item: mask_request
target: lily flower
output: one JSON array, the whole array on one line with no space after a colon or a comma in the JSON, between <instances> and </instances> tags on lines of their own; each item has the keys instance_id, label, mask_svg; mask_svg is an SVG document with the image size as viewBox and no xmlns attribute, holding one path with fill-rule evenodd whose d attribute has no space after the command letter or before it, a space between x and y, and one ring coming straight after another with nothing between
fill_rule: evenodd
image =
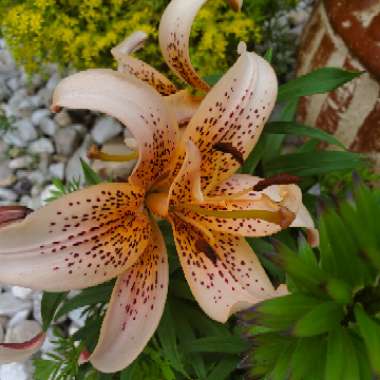
<instances>
[{"instance_id":1,"label":"lily flower","mask_svg":"<svg viewBox=\"0 0 380 380\"><path fill-rule=\"evenodd\" d=\"M254 53L243 52L236 63L204 99L179 141L176 121L163 99L153 88L130 76L109 70L90 70L72 75L59 84L53 97L53 109L62 107L100 111L117 118L132 131L139 147L138 162L127 182L99 184L67 195L30 214L23 220L0 229L0 282L50 291L64 291L89 287L118 277L103 324L98 344L88 360L102 372L113 372L128 366L143 349L156 329L163 311L168 287L168 263L164 240L151 214L168 219L172 225L178 251L185 275L196 300L211 318L224 323L232 313L248 307L261 300L279 295L243 236L268 236L290 226L302 208L301 193L297 185L275 185L259 190L261 180L247 175L233 175L253 147L273 107L276 96L277 84L275 75L269 64Z\"/></svg>"},{"instance_id":2,"label":"lily flower","mask_svg":"<svg viewBox=\"0 0 380 380\"><path fill-rule=\"evenodd\" d=\"M115 372L128 366L145 347L157 327L163 312L167 293L169 277L167 254L163 237L156 222L156 218L165 218L171 223L180 260L192 293L202 309L214 320L224 322L233 314L265 299L284 294L284 287L275 289L245 237L269 236L293 225L313 228L312 221L302 203L302 191L288 178L263 179L235 173L252 150L273 108L277 93L277 80L272 68L265 60L241 47L238 61L208 93L193 113L187 127L179 139L178 117L165 99L151 85L143 82L134 74L103 69L80 72L62 80L54 93L52 109L57 110L62 107L98 111L114 116L129 129L136 140L138 151L138 161L127 182L107 183L89 187L64 196L27 216L0 229L0 282L55 292L84 288L117 278L103 323L98 343L88 359L101 372ZM172 0L166 18L175 6L193 3L199 6L205 1ZM200 82L177 66L176 70L187 80L202 88ZM109 157L102 152L101 159L127 160L131 157ZM168 32L164 29L161 36Z\"/></svg>"}]
</instances>

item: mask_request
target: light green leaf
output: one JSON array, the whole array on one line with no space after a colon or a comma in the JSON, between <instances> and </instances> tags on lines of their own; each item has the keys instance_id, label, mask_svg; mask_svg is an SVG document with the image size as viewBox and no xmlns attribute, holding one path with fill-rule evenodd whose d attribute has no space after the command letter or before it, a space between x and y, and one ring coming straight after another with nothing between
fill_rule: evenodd
<instances>
[{"instance_id":1,"label":"light green leaf","mask_svg":"<svg viewBox=\"0 0 380 380\"><path fill-rule=\"evenodd\" d=\"M207 352L220 353L237 354L243 352L247 350L248 346L247 342L236 336L230 336L224 337L220 336L200 338L187 343L186 348L185 348L187 352Z\"/></svg>"},{"instance_id":2,"label":"light green leaf","mask_svg":"<svg viewBox=\"0 0 380 380\"><path fill-rule=\"evenodd\" d=\"M267 163L265 167L267 175L272 175L282 173L294 174L300 176L311 176L325 174L342 170L353 170L358 168L363 165L364 162L362 158L359 154L350 152L322 151L317 152L299 153L283 155Z\"/></svg>"},{"instance_id":3,"label":"light green leaf","mask_svg":"<svg viewBox=\"0 0 380 380\"><path fill-rule=\"evenodd\" d=\"M309 337L325 333L325 332L330 331L337 328L344 315L343 308L339 305L334 302L325 302L315 307L311 310L296 323L292 331L294 336L303 337Z\"/></svg>"},{"instance_id":4,"label":"light green leaf","mask_svg":"<svg viewBox=\"0 0 380 380\"><path fill-rule=\"evenodd\" d=\"M220 361L210 373L207 378L207 380L228 380L230 375L236 368L239 362L240 358L238 357L232 357L228 358L225 358Z\"/></svg>"},{"instance_id":5,"label":"light green leaf","mask_svg":"<svg viewBox=\"0 0 380 380\"><path fill-rule=\"evenodd\" d=\"M379 323L374 320L366 313L361 305L356 305L354 312L359 328L362 337L363 337L367 350L371 363L373 369L376 375L380 377L380 327Z\"/></svg>"},{"instance_id":6,"label":"light green leaf","mask_svg":"<svg viewBox=\"0 0 380 380\"><path fill-rule=\"evenodd\" d=\"M85 306L92 305L99 303L105 303L109 301L113 288L113 284L101 284L101 285L83 290L81 293L74 297L65 301L56 313L55 320L57 320L61 317L67 314L71 311Z\"/></svg>"},{"instance_id":7,"label":"light green leaf","mask_svg":"<svg viewBox=\"0 0 380 380\"><path fill-rule=\"evenodd\" d=\"M46 331L52 321L53 320L58 307L65 298L67 293L63 292L59 293L44 292L41 302L41 313L43 324L43 330Z\"/></svg>"},{"instance_id":8,"label":"light green leaf","mask_svg":"<svg viewBox=\"0 0 380 380\"><path fill-rule=\"evenodd\" d=\"M310 73L290 81L279 87L278 101L282 102L303 96L311 95L319 93L323 93L332 91L344 84L360 76L363 73L346 71L339 68L329 67L318 69Z\"/></svg>"},{"instance_id":9,"label":"light green leaf","mask_svg":"<svg viewBox=\"0 0 380 380\"><path fill-rule=\"evenodd\" d=\"M157 332L163 351L165 357L176 370L183 374L187 375L184 368L178 349L176 332L174 328L175 323L173 319L169 302L167 302L160 324L157 330Z\"/></svg>"},{"instance_id":10,"label":"light green leaf","mask_svg":"<svg viewBox=\"0 0 380 380\"><path fill-rule=\"evenodd\" d=\"M277 121L279 122L271 122L265 127L263 132L266 134L284 134L298 136L314 138L328 143L339 147L345 149L344 145L338 141L335 137L324 131L320 129L307 126L299 123L293 122Z\"/></svg>"},{"instance_id":11,"label":"light green leaf","mask_svg":"<svg viewBox=\"0 0 380 380\"><path fill-rule=\"evenodd\" d=\"M81 163L82 169L84 176L85 181L87 186L99 184L103 181L102 180L99 176L87 163L87 162L82 159L81 158Z\"/></svg>"}]
</instances>

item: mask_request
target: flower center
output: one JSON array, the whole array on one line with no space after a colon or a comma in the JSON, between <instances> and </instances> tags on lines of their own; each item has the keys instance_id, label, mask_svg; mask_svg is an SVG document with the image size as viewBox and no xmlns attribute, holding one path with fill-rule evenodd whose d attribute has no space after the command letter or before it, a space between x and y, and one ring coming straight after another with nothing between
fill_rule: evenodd
<instances>
[{"instance_id":1,"label":"flower center","mask_svg":"<svg viewBox=\"0 0 380 380\"><path fill-rule=\"evenodd\" d=\"M166 192L160 192L156 193L149 193L146 197L145 202L146 206L150 209L152 213L159 217L163 218L167 217L168 213L169 206L168 193Z\"/></svg>"}]
</instances>

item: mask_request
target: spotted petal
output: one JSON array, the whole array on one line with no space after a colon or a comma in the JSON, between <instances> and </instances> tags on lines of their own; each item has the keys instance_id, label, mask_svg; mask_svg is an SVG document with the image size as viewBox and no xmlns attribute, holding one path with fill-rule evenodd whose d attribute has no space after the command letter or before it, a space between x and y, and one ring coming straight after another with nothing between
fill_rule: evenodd
<instances>
[{"instance_id":1,"label":"spotted petal","mask_svg":"<svg viewBox=\"0 0 380 380\"><path fill-rule=\"evenodd\" d=\"M187 154L183 165L170 190L169 199L170 210L193 224L201 226L207 230L217 231L242 236L258 237L271 235L289 227L294 220L302 204L302 195L300 189L295 185L272 186L262 191L254 191L254 186L261 180L256 177L252 177L248 175L237 175L217 186L210 196L204 197L200 184L200 172L201 160L199 151L191 141L188 145Z\"/></svg>"},{"instance_id":2,"label":"spotted petal","mask_svg":"<svg viewBox=\"0 0 380 380\"><path fill-rule=\"evenodd\" d=\"M171 221L177 249L182 267L193 294L200 306L210 318L223 323L234 313L247 308L265 299L277 296L276 292L255 254L243 238L221 233L213 233L209 236L199 229L173 214Z\"/></svg>"},{"instance_id":3,"label":"spotted petal","mask_svg":"<svg viewBox=\"0 0 380 380\"><path fill-rule=\"evenodd\" d=\"M277 80L274 72L270 65L265 60L254 53L244 51L237 61L207 95L203 101L186 129L184 136L184 142L188 139L192 140L201 152L202 160L201 172L202 176L202 182L206 185L212 182L217 184L230 176L242 165L255 145L260 135L264 125L271 113L274 106L277 94ZM182 162L185 154L185 146L179 151L177 160ZM178 170L178 165L174 167L173 174Z\"/></svg>"},{"instance_id":4,"label":"spotted petal","mask_svg":"<svg viewBox=\"0 0 380 380\"><path fill-rule=\"evenodd\" d=\"M163 101L161 96L149 86L131 76L127 76L111 70L99 69L81 72L68 77L59 84L54 94L53 101L53 108L65 107L79 109L88 109L106 113L118 119L129 128L136 139L139 147L139 160L130 178L131 183L147 188L160 176L165 172L170 161L176 143L177 127L174 117L168 110Z\"/></svg>"},{"instance_id":5,"label":"spotted petal","mask_svg":"<svg viewBox=\"0 0 380 380\"><path fill-rule=\"evenodd\" d=\"M26 360L38 351L42 345L45 339L45 333L41 332L27 341L18 343L0 343L0 364L4 364L14 362L21 362Z\"/></svg>"},{"instance_id":6,"label":"spotted petal","mask_svg":"<svg viewBox=\"0 0 380 380\"><path fill-rule=\"evenodd\" d=\"M145 32L138 31L127 37L122 43L121 43L110 51L118 62L118 71L132 75L147 83L156 89L160 94L165 95L174 94L177 90L175 85L166 77L150 65L138 59L131 56L131 54L140 48L148 37Z\"/></svg>"},{"instance_id":7,"label":"spotted petal","mask_svg":"<svg viewBox=\"0 0 380 380\"><path fill-rule=\"evenodd\" d=\"M208 91L209 85L200 78L192 66L189 53L189 40L191 31L191 27L196 15L201 7L208 0L172 0L166 8L161 20L159 31L159 39L161 50L165 60L170 67L178 76L191 85L201 90Z\"/></svg>"},{"instance_id":8,"label":"spotted petal","mask_svg":"<svg viewBox=\"0 0 380 380\"><path fill-rule=\"evenodd\" d=\"M21 221L0 229L0 282L15 285L51 291L62 291L83 288L104 282L122 273L135 262L148 244L151 230L148 218L140 210L143 194L137 187L124 183L114 183L94 186L67 195L34 212Z\"/></svg>"},{"instance_id":9,"label":"spotted petal","mask_svg":"<svg viewBox=\"0 0 380 380\"><path fill-rule=\"evenodd\" d=\"M145 251L137 263L118 278L102 328L98 344L90 359L93 365L102 372L115 372L128 366L141 352L150 339L157 327L163 312L168 288L168 265L165 244L162 236L156 225L154 225L152 239Z\"/></svg>"}]
</instances>

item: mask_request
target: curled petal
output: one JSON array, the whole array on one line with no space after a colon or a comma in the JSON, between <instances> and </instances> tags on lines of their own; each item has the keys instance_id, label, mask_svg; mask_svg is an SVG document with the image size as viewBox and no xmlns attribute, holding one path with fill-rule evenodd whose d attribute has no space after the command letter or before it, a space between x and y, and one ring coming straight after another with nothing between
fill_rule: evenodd
<instances>
[{"instance_id":1,"label":"curled petal","mask_svg":"<svg viewBox=\"0 0 380 380\"><path fill-rule=\"evenodd\" d=\"M56 88L53 98L53 109L64 107L79 109L88 109L106 113L118 119L129 128L136 139L139 147L139 160L130 178L131 183L147 188L160 176L166 171L174 150L177 136L177 124L161 98L151 87L132 77L111 70L99 69L84 71L67 77Z\"/></svg>"},{"instance_id":2,"label":"curled petal","mask_svg":"<svg viewBox=\"0 0 380 380\"><path fill-rule=\"evenodd\" d=\"M191 85L201 90L208 91L209 87L207 83L202 80L195 71L190 61L189 48L189 40L191 31L191 27L195 17L201 7L208 0L172 0L167 7L161 19L159 31L159 41L163 56L169 66L178 76Z\"/></svg>"},{"instance_id":3,"label":"curled petal","mask_svg":"<svg viewBox=\"0 0 380 380\"><path fill-rule=\"evenodd\" d=\"M320 240L319 236L319 232L315 227L314 221L313 220L309 212L304 205L301 205L301 206L297 214L295 219L292 223L290 227L301 227L306 228L307 234L307 240L311 247L315 247L319 246Z\"/></svg>"},{"instance_id":4,"label":"curled petal","mask_svg":"<svg viewBox=\"0 0 380 380\"><path fill-rule=\"evenodd\" d=\"M148 244L151 230L148 217L138 211L144 194L139 188L125 183L114 183L94 186L67 195L34 212L23 220L0 229L0 282L8 284L51 291L63 291L88 287L104 282L123 272L135 262Z\"/></svg>"},{"instance_id":5,"label":"curled petal","mask_svg":"<svg viewBox=\"0 0 380 380\"><path fill-rule=\"evenodd\" d=\"M229 177L242 165L255 145L267 120L271 113L274 106L277 94L277 81L275 73L267 61L254 53L244 51L237 61L205 97L185 131L184 141L191 139L201 152L202 160L201 172L203 185L208 186L210 182L217 184ZM177 154L177 160L182 162L185 153L185 146Z\"/></svg>"},{"instance_id":6,"label":"curled petal","mask_svg":"<svg viewBox=\"0 0 380 380\"><path fill-rule=\"evenodd\" d=\"M127 37L122 43L121 43L112 49L111 52L117 61L118 63L118 71L132 75L154 87L160 94L165 95L174 94L177 90L175 85L167 78L153 67L142 61L131 56L132 53L142 47L147 37L146 33L138 31Z\"/></svg>"},{"instance_id":7,"label":"curled petal","mask_svg":"<svg viewBox=\"0 0 380 380\"><path fill-rule=\"evenodd\" d=\"M165 244L162 236L156 225L154 225L152 239L139 261L131 268L121 275L117 280L102 328L98 344L90 358L91 363L99 370L103 372L115 372L126 367L139 355L154 333L158 325L163 312L167 294L168 284L168 265Z\"/></svg>"},{"instance_id":8,"label":"curled petal","mask_svg":"<svg viewBox=\"0 0 380 380\"><path fill-rule=\"evenodd\" d=\"M0 227L3 227L14 222L24 219L32 210L26 207L22 206L16 206L18 205L14 206L1 206L0 209Z\"/></svg>"},{"instance_id":9,"label":"curled petal","mask_svg":"<svg viewBox=\"0 0 380 380\"><path fill-rule=\"evenodd\" d=\"M233 314L265 299L277 296L276 292L255 254L243 238L221 233L212 233L211 239L197 228L174 215L171 220L177 249L182 267L193 294L200 306L210 318L223 323Z\"/></svg>"},{"instance_id":10,"label":"curled petal","mask_svg":"<svg viewBox=\"0 0 380 380\"><path fill-rule=\"evenodd\" d=\"M45 333L41 332L31 339L25 342L17 343L0 343L0 364L4 364L14 362L21 362L26 360L38 351L42 345L45 339Z\"/></svg>"}]
</instances>

